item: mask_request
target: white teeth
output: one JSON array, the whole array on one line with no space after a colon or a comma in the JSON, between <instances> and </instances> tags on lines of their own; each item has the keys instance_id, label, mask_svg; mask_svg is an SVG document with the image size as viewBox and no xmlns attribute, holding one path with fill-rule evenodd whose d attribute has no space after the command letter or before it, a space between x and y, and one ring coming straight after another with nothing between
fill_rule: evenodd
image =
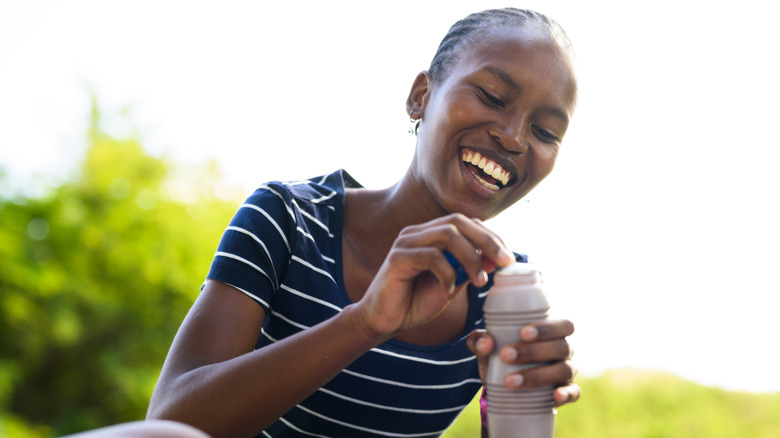
<instances>
[{"instance_id":1,"label":"white teeth","mask_svg":"<svg viewBox=\"0 0 780 438\"><path fill-rule=\"evenodd\" d=\"M492 190L498 190L501 188L500 187L494 184L492 184L480 178L477 178L477 181L482 185Z\"/></svg>"},{"instance_id":2,"label":"white teeth","mask_svg":"<svg viewBox=\"0 0 780 438\"><path fill-rule=\"evenodd\" d=\"M503 187L507 185L511 177L510 173L504 170L501 166L494 162L490 161L479 153L468 150L463 150L462 159L465 162L470 163L482 169L484 173L491 176L502 183ZM484 186L498 191L499 187L486 181L479 179L480 183Z\"/></svg>"},{"instance_id":3,"label":"white teeth","mask_svg":"<svg viewBox=\"0 0 780 438\"><path fill-rule=\"evenodd\" d=\"M493 162L488 162L484 169L483 169L485 173L492 176L493 172L495 168Z\"/></svg>"}]
</instances>

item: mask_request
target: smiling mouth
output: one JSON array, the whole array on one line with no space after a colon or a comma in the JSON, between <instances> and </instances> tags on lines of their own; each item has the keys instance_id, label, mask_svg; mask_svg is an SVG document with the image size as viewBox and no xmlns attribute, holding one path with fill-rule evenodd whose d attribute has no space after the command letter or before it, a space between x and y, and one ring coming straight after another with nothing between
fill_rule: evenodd
<instances>
[{"instance_id":1,"label":"smiling mouth","mask_svg":"<svg viewBox=\"0 0 780 438\"><path fill-rule=\"evenodd\" d=\"M484 156L477 152L464 148L461 155L461 159L467 166L480 184L489 189L494 190L499 190L509 185L512 181L512 174L504 169L497 163Z\"/></svg>"}]
</instances>

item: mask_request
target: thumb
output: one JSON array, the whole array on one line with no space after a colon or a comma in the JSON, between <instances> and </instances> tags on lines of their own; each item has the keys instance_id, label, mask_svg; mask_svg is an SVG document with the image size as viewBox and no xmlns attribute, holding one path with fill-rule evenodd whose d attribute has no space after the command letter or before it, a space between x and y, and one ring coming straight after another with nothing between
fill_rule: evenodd
<instances>
[{"instance_id":1,"label":"thumb","mask_svg":"<svg viewBox=\"0 0 780 438\"><path fill-rule=\"evenodd\" d=\"M484 382L486 377L489 357L495 346L493 338L483 329L476 329L468 337L466 341L467 346L472 353L476 356L478 362L480 377Z\"/></svg>"}]
</instances>

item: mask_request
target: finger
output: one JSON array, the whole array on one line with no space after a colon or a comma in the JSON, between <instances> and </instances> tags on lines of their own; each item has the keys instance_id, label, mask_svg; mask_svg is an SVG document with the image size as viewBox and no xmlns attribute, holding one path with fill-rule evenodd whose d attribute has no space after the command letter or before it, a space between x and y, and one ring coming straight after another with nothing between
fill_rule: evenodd
<instances>
[{"instance_id":1,"label":"finger","mask_svg":"<svg viewBox=\"0 0 780 438\"><path fill-rule=\"evenodd\" d=\"M571 383L571 384L559 387L555 389L553 395L555 402L555 406L558 407L568 403L572 403L576 401L580 398L581 394L581 388L577 384Z\"/></svg>"},{"instance_id":2,"label":"finger","mask_svg":"<svg viewBox=\"0 0 780 438\"><path fill-rule=\"evenodd\" d=\"M429 247L436 248L442 252L455 273L455 284L459 285L468 280L479 286L483 285L488 281L487 273L482 266L482 259L478 249L460 230L458 224L446 222L444 223L432 223L409 227L405 229L396 241L396 246L402 248L418 248Z\"/></svg>"},{"instance_id":3,"label":"finger","mask_svg":"<svg viewBox=\"0 0 780 438\"><path fill-rule=\"evenodd\" d=\"M566 360L570 359L572 355L572 351L569 342L565 339L556 339L556 340L531 343L517 343L504 346L499 352L499 356L502 361L509 364L530 364Z\"/></svg>"},{"instance_id":4,"label":"finger","mask_svg":"<svg viewBox=\"0 0 780 438\"><path fill-rule=\"evenodd\" d=\"M505 246L497 235L482 225L479 220L470 219L462 215L453 215L447 218L450 223L459 234L448 243L445 252L456 271L466 271L473 284L477 286L482 286L488 283L488 273L493 271L498 267L507 266L515 262L515 257Z\"/></svg>"},{"instance_id":5,"label":"finger","mask_svg":"<svg viewBox=\"0 0 780 438\"><path fill-rule=\"evenodd\" d=\"M404 270L403 275L410 279L416 277L423 272L427 272L433 275L437 280L441 289L453 295L460 289L455 287L456 272L440 250L434 247L421 247L419 248L414 248L394 249L388 257L391 258L391 263L395 263L399 268ZM400 267L405 265L405 269Z\"/></svg>"},{"instance_id":6,"label":"finger","mask_svg":"<svg viewBox=\"0 0 780 438\"><path fill-rule=\"evenodd\" d=\"M451 242L443 252L443 254L456 273L455 284L459 285L470 279L475 286L482 286L488 282L488 274L483 265L481 256L478 250L464 239L456 239Z\"/></svg>"},{"instance_id":7,"label":"finger","mask_svg":"<svg viewBox=\"0 0 780 438\"><path fill-rule=\"evenodd\" d=\"M492 352L495 344L492 337L484 330L479 329L474 331L467 337L466 344L469 349L480 361L484 359L486 365L489 356Z\"/></svg>"},{"instance_id":8,"label":"finger","mask_svg":"<svg viewBox=\"0 0 780 438\"><path fill-rule=\"evenodd\" d=\"M501 239L496 234L482 224L481 220L468 218L463 215L452 215L451 219L458 227L461 232L480 252L483 257L493 262L494 265L500 267L506 267L516 262L514 254L509 250Z\"/></svg>"},{"instance_id":9,"label":"finger","mask_svg":"<svg viewBox=\"0 0 780 438\"><path fill-rule=\"evenodd\" d=\"M469 272L475 271L481 267L480 262L483 257L474 257L473 250L478 250L481 255L493 262L491 267L497 266L502 267L510 265L516 261L513 253L507 249L504 243L496 234L486 227L477 219L471 219L459 213L455 213L424 224L416 225L405 228L403 233L413 238L419 238L426 235L428 240L420 240L421 245L439 245L439 249L449 249L458 260L465 265ZM447 244L453 238L461 236L468 241L468 250L463 253L456 252L458 248L450 248Z\"/></svg>"},{"instance_id":10,"label":"finger","mask_svg":"<svg viewBox=\"0 0 780 438\"><path fill-rule=\"evenodd\" d=\"M469 276L465 269L449 251L445 250L443 253L445 257L455 271L455 284L456 286L460 285L469 280Z\"/></svg>"},{"instance_id":11,"label":"finger","mask_svg":"<svg viewBox=\"0 0 780 438\"><path fill-rule=\"evenodd\" d=\"M572 322L568 320L546 320L525 326L521 330L520 336L523 342L535 342L554 339L567 337L574 333L574 326Z\"/></svg>"},{"instance_id":12,"label":"finger","mask_svg":"<svg viewBox=\"0 0 780 438\"><path fill-rule=\"evenodd\" d=\"M487 373L488 364L490 355L495 347L495 344L493 339L485 330L479 329L473 331L467 338L466 343L471 352L476 356L478 364L479 374L484 384Z\"/></svg>"},{"instance_id":13,"label":"finger","mask_svg":"<svg viewBox=\"0 0 780 438\"><path fill-rule=\"evenodd\" d=\"M504 380L506 387L511 390L518 389L529 389L547 386L564 386L570 384L576 374L576 370L570 360L551 364L543 365L516 373L507 374Z\"/></svg>"}]
</instances>

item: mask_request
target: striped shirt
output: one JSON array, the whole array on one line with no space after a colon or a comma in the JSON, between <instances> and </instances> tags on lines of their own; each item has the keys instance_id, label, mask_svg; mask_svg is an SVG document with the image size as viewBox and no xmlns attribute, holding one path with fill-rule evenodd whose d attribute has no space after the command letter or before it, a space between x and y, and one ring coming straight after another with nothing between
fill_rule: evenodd
<instances>
[{"instance_id":1,"label":"striped shirt","mask_svg":"<svg viewBox=\"0 0 780 438\"><path fill-rule=\"evenodd\" d=\"M241 206L223 235L208 277L231 285L255 300L267 314L256 348L274 343L336 315L351 302L343 287L341 250L345 187L361 187L343 170L327 175L300 182L276 182L263 185ZM458 341L436 346L420 346L392 339L364 354L311 396L300 403L258 436L267 437L433 437L441 435L481 387L476 360L465 344L465 338L473 329L484 327L481 310L489 285L482 288L468 287L469 307L466 327Z\"/></svg>"}]
</instances>

